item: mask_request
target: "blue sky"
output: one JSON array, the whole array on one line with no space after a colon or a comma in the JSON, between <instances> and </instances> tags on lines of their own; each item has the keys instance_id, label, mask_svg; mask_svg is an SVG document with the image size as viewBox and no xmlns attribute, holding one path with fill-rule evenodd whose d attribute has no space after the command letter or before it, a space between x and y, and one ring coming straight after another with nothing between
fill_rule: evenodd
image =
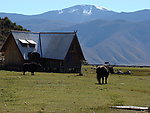
<instances>
[{"instance_id":1,"label":"blue sky","mask_svg":"<svg viewBox=\"0 0 150 113\"><path fill-rule=\"evenodd\" d=\"M131 12L144 9L150 9L150 0L0 0L0 12L15 13L30 15L34 14L38 14L52 10L57 10L65 8L76 5L80 5L84 4L100 6L107 8L114 11L121 12Z\"/></svg>"}]
</instances>

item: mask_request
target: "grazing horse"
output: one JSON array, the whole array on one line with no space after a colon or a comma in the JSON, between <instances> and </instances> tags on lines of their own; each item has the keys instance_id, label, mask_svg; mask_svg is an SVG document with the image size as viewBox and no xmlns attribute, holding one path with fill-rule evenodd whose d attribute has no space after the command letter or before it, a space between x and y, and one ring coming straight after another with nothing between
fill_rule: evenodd
<instances>
[{"instance_id":1,"label":"grazing horse","mask_svg":"<svg viewBox=\"0 0 150 113\"><path fill-rule=\"evenodd\" d=\"M107 84L107 80L109 75L109 73L114 73L113 67L111 66L101 66L97 67L96 71L97 75L97 79L100 85L101 83L101 78L102 80L102 84L104 84L104 78L105 80L105 84Z\"/></svg>"},{"instance_id":2,"label":"grazing horse","mask_svg":"<svg viewBox=\"0 0 150 113\"><path fill-rule=\"evenodd\" d=\"M26 71L31 72L31 75L34 75L34 72L38 70L36 69L40 69L41 67L41 65L36 63L24 63L23 66L23 74L24 76Z\"/></svg>"}]
</instances>

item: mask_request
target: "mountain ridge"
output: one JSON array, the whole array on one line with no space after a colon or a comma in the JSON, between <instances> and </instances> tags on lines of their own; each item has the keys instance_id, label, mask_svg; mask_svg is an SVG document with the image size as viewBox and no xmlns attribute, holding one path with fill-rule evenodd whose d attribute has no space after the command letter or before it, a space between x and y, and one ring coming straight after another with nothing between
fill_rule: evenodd
<instances>
[{"instance_id":1,"label":"mountain ridge","mask_svg":"<svg viewBox=\"0 0 150 113\"><path fill-rule=\"evenodd\" d=\"M149 51L150 45L150 31L149 33L150 25L150 20L148 21L137 22L119 21L108 21L97 20L93 21L82 24L75 25L68 28L62 29L59 30L62 31L66 31L71 30L78 29L78 34L84 53L85 51L86 58L89 62L91 64L96 64L96 63L100 64L106 62L104 61L108 61L113 64L128 64L133 65L131 64L140 65L149 65L150 63L150 58L149 60L150 54L150 49ZM90 24L90 28L88 27Z\"/></svg>"},{"instance_id":2,"label":"mountain ridge","mask_svg":"<svg viewBox=\"0 0 150 113\"><path fill-rule=\"evenodd\" d=\"M58 23L58 25L54 24L57 26L59 26L61 22L62 27L66 27L77 24L84 23L90 21L97 20L95 19L112 20L119 20L136 21L143 21L149 18L150 18L150 11L149 9L141 10L133 12L120 12L122 13L112 11L105 8L105 10L98 9L97 6L91 5L77 5L67 8L66 8L59 10L53 10L45 12L40 14L34 15L27 15L12 13L0 13L0 17L4 17L6 16L12 20L12 21L17 23L23 26L27 29L29 29L33 31L48 31L56 29L58 29L58 27L55 28L52 23L52 22L57 21ZM40 20L42 21L43 19L46 21L40 22L40 26L38 23L35 28L35 21L33 20ZM58 13L61 11L69 12L70 10L73 10L76 12L61 14ZM47 26L50 26L43 29L41 26L43 23L43 26L45 26L45 22L47 22ZM90 13L91 7L93 12L89 15L85 15L85 14L86 13ZM88 11L83 11L83 10L87 10L88 8ZM52 25L54 27L49 27ZM78 9L78 12L75 11ZM28 22L28 23L26 22L27 20ZM82 12L86 12L84 13ZM80 15L80 19L79 17ZM27 24L24 24L25 23ZM64 23L66 24L63 24Z\"/></svg>"}]
</instances>

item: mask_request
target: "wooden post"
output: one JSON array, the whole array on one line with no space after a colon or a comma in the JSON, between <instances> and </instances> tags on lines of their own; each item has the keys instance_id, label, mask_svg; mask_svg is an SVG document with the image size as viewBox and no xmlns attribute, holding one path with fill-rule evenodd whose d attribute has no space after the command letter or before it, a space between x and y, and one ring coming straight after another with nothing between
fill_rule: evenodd
<instances>
[{"instance_id":1,"label":"wooden post","mask_svg":"<svg viewBox=\"0 0 150 113\"><path fill-rule=\"evenodd\" d=\"M40 45L41 57L43 56L42 53L42 48L41 39L41 35L40 34L42 33L39 33L39 37Z\"/></svg>"}]
</instances>

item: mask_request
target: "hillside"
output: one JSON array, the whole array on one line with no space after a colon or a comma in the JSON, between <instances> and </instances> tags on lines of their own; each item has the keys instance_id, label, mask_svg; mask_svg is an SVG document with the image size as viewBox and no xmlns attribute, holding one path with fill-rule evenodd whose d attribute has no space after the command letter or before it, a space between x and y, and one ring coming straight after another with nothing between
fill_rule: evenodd
<instances>
[{"instance_id":1,"label":"hillside","mask_svg":"<svg viewBox=\"0 0 150 113\"><path fill-rule=\"evenodd\" d=\"M0 49L3 42L4 42L11 30L15 30L28 31L22 27L23 26L17 25L16 24L16 23L11 22L11 20L7 17L3 17L5 18L0 18Z\"/></svg>"},{"instance_id":2,"label":"hillside","mask_svg":"<svg viewBox=\"0 0 150 113\"><path fill-rule=\"evenodd\" d=\"M150 25L150 21L136 22L130 22L122 20L109 21L98 20L80 24L67 28L63 29L60 31L78 30L78 34L85 56L89 63L96 64L100 63L104 63L105 61L109 61L114 64L128 64L133 65L131 64L140 65L146 65L150 64L150 58L149 60L150 54L150 50L149 52L150 44L150 31L149 33Z\"/></svg>"}]
</instances>

